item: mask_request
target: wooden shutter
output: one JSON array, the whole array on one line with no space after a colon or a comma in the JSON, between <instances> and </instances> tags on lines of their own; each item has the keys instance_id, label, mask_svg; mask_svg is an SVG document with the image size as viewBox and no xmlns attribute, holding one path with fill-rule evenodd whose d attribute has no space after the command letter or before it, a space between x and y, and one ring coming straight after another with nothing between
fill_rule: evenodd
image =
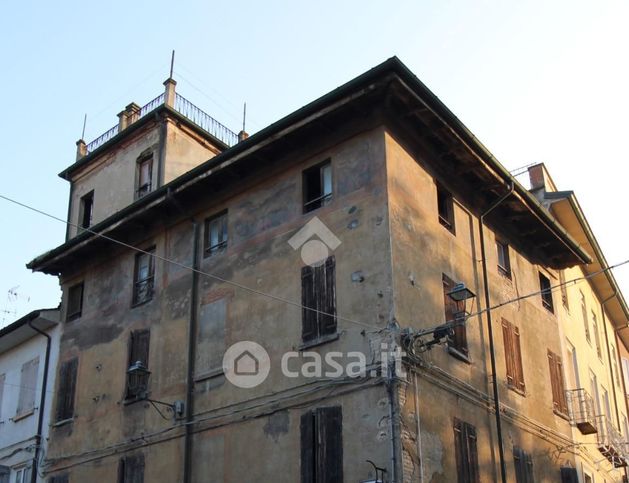
<instances>
[{"instance_id":1,"label":"wooden shutter","mask_svg":"<svg viewBox=\"0 0 629 483\"><path fill-rule=\"evenodd\" d=\"M48 483L68 483L69 481L69 476L66 472L65 474L58 475L51 477L48 481Z\"/></svg>"},{"instance_id":2,"label":"wooden shutter","mask_svg":"<svg viewBox=\"0 0 629 483\"><path fill-rule=\"evenodd\" d=\"M318 335L317 326L318 313L313 310L308 310L307 308L317 309L315 293L314 268L310 266L304 266L301 273L302 279L302 304L304 308L302 310L302 339L304 342L316 339Z\"/></svg>"},{"instance_id":3,"label":"wooden shutter","mask_svg":"<svg viewBox=\"0 0 629 483\"><path fill-rule=\"evenodd\" d=\"M517 446L513 448L514 463L516 475L516 483L534 483L533 469L532 456Z\"/></svg>"},{"instance_id":4,"label":"wooden shutter","mask_svg":"<svg viewBox=\"0 0 629 483\"><path fill-rule=\"evenodd\" d=\"M78 358L74 358L61 364L59 376L59 392L57 398L57 409L56 420L61 421L72 418L74 414L74 404L76 388L76 384L78 365Z\"/></svg>"},{"instance_id":5,"label":"wooden shutter","mask_svg":"<svg viewBox=\"0 0 629 483\"><path fill-rule=\"evenodd\" d=\"M315 440L314 422L315 418L312 411L309 411L302 415L300 428L301 434L301 460L300 464L301 468L301 483L315 483L315 449L316 445Z\"/></svg>"},{"instance_id":6,"label":"wooden shutter","mask_svg":"<svg viewBox=\"0 0 629 483\"><path fill-rule=\"evenodd\" d=\"M520 332L518 327L512 324L513 338L512 336L514 354L514 358L516 374L516 385L517 389L523 392L525 391L525 385L524 380L522 359L521 355Z\"/></svg>"},{"instance_id":7,"label":"wooden shutter","mask_svg":"<svg viewBox=\"0 0 629 483\"><path fill-rule=\"evenodd\" d=\"M548 356L550 373L553 399L553 409L563 414L568 414L567 399L566 399L563 376L563 368L561 358L548 349Z\"/></svg>"},{"instance_id":8,"label":"wooden shutter","mask_svg":"<svg viewBox=\"0 0 629 483\"><path fill-rule=\"evenodd\" d=\"M560 471L561 471L561 483L579 483L578 476L576 468L566 467L562 467Z\"/></svg>"},{"instance_id":9,"label":"wooden shutter","mask_svg":"<svg viewBox=\"0 0 629 483\"><path fill-rule=\"evenodd\" d=\"M342 411L341 407L329 407L318 409L317 425L318 439L320 443L317 453L320 456L317 462L318 474L318 479L317 483L343 483L343 459L342 436Z\"/></svg>"},{"instance_id":10,"label":"wooden shutter","mask_svg":"<svg viewBox=\"0 0 629 483\"><path fill-rule=\"evenodd\" d=\"M38 380L37 379L39 364L39 357L38 357L23 364L21 370L21 376L18 400L18 405L16 413L18 415L25 414L34 411L35 398Z\"/></svg>"},{"instance_id":11,"label":"wooden shutter","mask_svg":"<svg viewBox=\"0 0 629 483\"><path fill-rule=\"evenodd\" d=\"M337 329L336 312L335 265L335 260L334 256L330 256L326 260L324 264L317 268L317 272L319 276L317 282L317 289L319 296L319 310L324 313L319 314L320 335L335 334Z\"/></svg>"},{"instance_id":12,"label":"wooden shutter","mask_svg":"<svg viewBox=\"0 0 629 483\"><path fill-rule=\"evenodd\" d=\"M510 322L503 318L502 323L506 367L507 379L508 385L522 392L526 391L524 380L519 328Z\"/></svg>"},{"instance_id":13,"label":"wooden shutter","mask_svg":"<svg viewBox=\"0 0 629 483\"><path fill-rule=\"evenodd\" d=\"M455 452L457 472L457 479L458 483L479 483L480 479L478 462L477 441L476 428L470 424L466 423L455 418L454 422Z\"/></svg>"},{"instance_id":14,"label":"wooden shutter","mask_svg":"<svg viewBox=\"0 0 629 483\"><path fill-rule=\"evenodd\" d=\"M118 483L144 483L144 455L141 453L134 455L124 457L119 460L118 471Z\"/></svg>"}]
</instances>

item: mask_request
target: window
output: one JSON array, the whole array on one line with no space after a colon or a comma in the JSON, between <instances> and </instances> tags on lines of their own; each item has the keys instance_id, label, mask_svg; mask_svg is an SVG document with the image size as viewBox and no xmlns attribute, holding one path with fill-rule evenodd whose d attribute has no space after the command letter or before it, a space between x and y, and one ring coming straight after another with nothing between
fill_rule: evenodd
<instances>
[{"instance_id":1,"label":"window","mask_svg":"<svg viewBox=\"0 0 629 483\"><path fill-rule=\"evenodd\" d=\"M584 475L584 483L593 483L593 477L591 475L584 472L583 477Z\"/></svg>"},{"instance_id":2,"label":"window","mask_svg":"<svg viewBox=\"0 0 629 483\"><path fill-rule=\"evenodd\" d=\"M509 245L498 240L496 240L497 253L498 261L498 271L502 274L511 279L511 270L509 252Z\"/></svg>"},{"instance_id":3,"label":"window","mask_svg":"<svg viewBox=\"0 0 629 483\"><path fill-rule=\"evenodd\" d=\"M594 334L595 343L596 347L597 354L600 359L602 359L602 353L600 337L596 314L593 310L592 312L592 330Z\"/></svg>"},{"instance_id":4,"label":"window","mask_svg":"<svg viewBox=\"0 0 629 483\"><path fill-rule=\"evenodd\" d=\"M582 315L584 326L585 335L588 342L591 342L591 338L590 334L588 317L587 312L587 308L584 294L580 290L580 301L581 305Z\"/></svg>"},{"instance_id":5,"label":"window","mask_svg":"<svg viewBox=\"0 0 629 483\"><path fill-rule=\"evenodd\" d=\"M576 468L568 467L563 467L560 469L561 483L579 483L578 475Z\"/></svg>"},{"instance_id":6,"label":"window","mask_svg":"<svg viewBox=\"0 0 629 483\"><path fill-rule=\"evenodd\" d=\"M553 301L550 280L544 275L540 271L539 275L542 304L546 309L552 313L554 312Z\"/></svg>"},{"instance_id":7,"label":"window","mask_svg":"<svg viewBox=\"0 0 629 483\"><path fill-rule=\"evenodd\" d=\"M317 266L304 266L301 273L302 281L302 323L302 342L314 341L323 337L335 334L337 329L336 310L335 267L335 256L330 256L321 264Z\"/></svg>"},{"instance_id":8,"label":"window","mask_svg":"<svg viewBox=\"0 0 629 483\"><path fill-rule=\"evenodd\" d=\"M152 180L153 160L153 156L149 155L142 158L138 161L137 172L137 177L138 183L136 191L136 195L138 199L141 198L147 194L152 191Z\"/></svg>"},{"instance_id":9,"label":"window","mask_svg":"<svg viewBox=\"0 0 629 483\"><path fill-rule=\"evenodd\" d=\"M342 407L325 407L309 411L301 416L301 483L343 483L342 418Z\"/></svg>"},{"instance_id":10,"label":"window","mask_svg":"<svg viewBox=\"0 0 629 483\"><path fill-rule=\"evenodd\" d=\"M93 209L94 199L94 191L92 191L81 198L80 203L79 223L80 229L84 229L89 228L92 224Z\"/></svg>"},{"instance_id":11,"label":"window","mask_svg":"<svg viewBox=\"0 0 629 483\"><path fill-rule=\"evenodd\" d=\"M145 468L144 455L141 453L135 455L125 456L119 460L118 473L118 483L144 483L144 466Z\"/></svg>"},{"instance_id":12,"label":"window","mask_svg":"<svg viewBox=\"0 0 629 483\"><path fill-rule=\"evenodd\" d=\"M440 224L445 227L454 234L455 232L454 207L452 194L446 190L441 185L437 184L437 192L438 214Z\"/></svg>"},{"instance_id":13,"label":"window","mask_svg":"<svg viewBox=\"0 0 629 483\"><path fill-rule=\"evenodd\" d=\"M129 347L129 358L127 368L139 361L147 368L149 367L149 356L150 334L150 329L131 331ZM140 395L139 388L130 388L127 380L126 389L126 399L137 399Z\"/></svg>"},{"instance_id":14,"label":"window","mask_svg":"<svg viewBox=\"0 0 629 483\"><path fill-rule=\"evenodd\" d=\"M478 460L476 428L470 424L459 420L455 418L454 423L454 436L457 472L457 479L458 483L480 483Z\"/></svg>"},{"instance_id":15,"label":"window","mask_svg":"<svg viewBox=\"0 0 629 483\"><path fill-rule=\"evenodd\" d=\"M69 288L68 293L68 299L67 308L66 321L70 321L76 319L80 317L82 312L83 292L83 283L79 283Z\"/></svg>"},{"instance_id":16,"label":"window","mask_svg":"<svg viewBox=\"0 0 629 483\"><path fill-rule=\"evenodd\" d=\"M66 473L58 475L49 478L48 483L69 483L69 475Z\"/></svg>"},{"instance_id":17,"label":"window","mask_svg":"<svg viewBox=\"0 0 629 483\"><path fill-rule=\"evenodd\" d=\"M516 483L534 483L532 456L520 448L513 446L513 453L516 478Z\"/></svg>"},{"instance_id":18,"label":"window","mask_svg":"<svg viewBox=\"0 0 629 483\"><path fill-rule=\"evenodd\" d=\"M594 402L595 407L594 408L596 415L601 415L602 413L599 392L597 378L590 368L589 372L590 384L590 393Z\"/></svg>"},{"instance_id":19,"label":"window","mask_svg":"<svg viewBox=\"0 0 629 483\"><path fill-rule=\"evenodd\" d=\"M74 415L74 409L76 388L78 365L78 358L74 358L62 363L60 367L56 411L56 422L72 419Z\"/></svg>"},{"instance_id":20,"label":"window","mask_svg":"<svg viewBox=\"0 0 629 483\"><path fill-rule=\"evenodd\" d=\"M456 356L460 355L466 358L469 356L469 350L467 342L466 331L465 325L455 326L453 330L453 334L448 341L448 347L456 352L449 352ZM458 316L458 308L456 302L449 297L448 293L453 289L455 285L454 281L444 274L442 274L442 281L444 300L444 309L446 322L456 320Z\"/></svg>"},{"instance_id":21,"label":"window","mask_svg":"<svg viewBox=\"0 0 629 483\"><path fill-rule=\"evenodd\" d=\"M566 310L569 310L569 305L565 275L564 271L560 269L559 274L559 278L561 289L561 297L562 303Z\"/></svg>"},{"instance_id":22,"label":"window","mask_svg":"<svg viewBox=\"0 0 629 483\"><path fill-rule=\"evenodd\" d=\"M228 218L227 211L225 211L205 220L205 242L204 247L206 256L211 255L227 247L228 239L228 231L227 226Z\"/></svg>"},{"instance_id":23,"label":"window","mask_svg":"<svg viewBox=\"0 0 629 483\"><path fill-rule=\"evenodd\" d=\"M303 197L304 207L303 212L307 213L329 204L332 198L332 170L330 161L329 160L321 164L311 167L303 172Z\"/></svg>"},{"instance_id":24,"label":"window","mask_svg":"<svg viewBox=\"0 0 629 483\"><path fill-rule=\"evenodd\" d=\"M555 412L564 415L568 415L568 410L563 374L562 362L561 357L549 350L547 353L548 357L553 401L553 408Z\"/></svg>"},{"instance_id":25,"label":"window","mask_svg":"<svg viewBox=\"0 0 629 483\"><path fill-rule=\"evenodd\" d=\"M134 284L133 305L139 305L152 299L154 286L154 255L155 249L154 247L147 250L143 253L137 253L135 260Z\"/></svg>"},{"instance_id":26,"label":"window","mask_svg":"<svg viewBox=\"0 0 629 483\"><path fill-rule=\"evenodd\" d=\"M30 414L34 411L35 397L37 390L37 379L39 364L39 357L38 357L23 364L21 370L21 375L18 402L16 417L22 416Z\"/></svg>"},{"instance_id":27,"label":"window","mask_svg":"<svg viewBox=\"0 0 629 483\"><path fill-rule=\"evenodd\" d=\"M525 386L523 374L523 369L520 345L520 335L519 328L510 322L503 318L502 323L506 365L507 383L510 388L522 393L525 391Z\"/></svg>"},{"instance_id":28,"label":"window","mask_svg":"<svg viewBox=\"0 0 629 483\"><path fill-rule=\"evenodd\" d=\"M27 466L28 467L23 467L16 470L15 477L15 483L30 483L31 479L31 468Z\"/></svg>"}]
</instances>

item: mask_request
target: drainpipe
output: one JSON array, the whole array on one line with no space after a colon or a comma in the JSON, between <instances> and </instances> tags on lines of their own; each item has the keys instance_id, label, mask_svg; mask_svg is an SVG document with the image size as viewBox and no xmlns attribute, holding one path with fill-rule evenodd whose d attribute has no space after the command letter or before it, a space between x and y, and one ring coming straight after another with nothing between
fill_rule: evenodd
<instances>
[{"instance_id":1,"label":"drainpipe","mask_svg":"<svg viewBox=\"0 0 629 483\"><path fill-rule=\"evenodd\" d=\"M193 217L191 221L193 229L193 266L191 290L190 312L188 330L188 355L186 393L186 418L184 452L184 483L190 483L192 480L192 425L194 414L193 408L194 398L194 377L196 350L196 342L198 293L200 261L199 250L199 222Z\"/></svg>"},{"instance_id":2,"label":"drainpipe","mask_svg":"<svg viewBox=\"0 0 629 483\"><path fill-rule=\"evenodd\" d=\"M38 422L36 438L35 454L33 462L33 467L31 473L31 483L36 483L38 472L38 465L39 457L41 453L42 435L43 424L47 386L51 343L51 338L48 334L34 326L31 319L28 322L29 327L47 339L42 386L40 403L39 407Z\"/></svg>"},{"instance_id":3,"label":"drainpipe","mask_svg":"<svg viewBox=\"0 0 629 483\"><path fill-rule=\"evenodd\" d=\"M501 479L502 483L507 483L505 458L504 453L502 433L502 427L498 386L494 343L491 312L489 309L491 307L486 258L484 234L484 219L488 215L511 195L514 190L514 182L510 181L509 191L492 205L480 216L479 221L480 248L481 252L486 316L489 344L490 359L492 374L492 378L494 405L500 465Z\"/></svg>"},{"instance_id":4,"label":"drainpipe","mask_svg":"<svg viewBox=\"0 0 629 483\"><path fill-rule=\"evenodd\" d=\"M397 408L398 408L399 399L397 390L398 386L396 381L395 362L389 362L389 365L386 383L390 409L391 431L391 462L392 468L391 483L397 483L397 475L400 474L398 466L399 442L398 436L401 436L401 432L399 426L399 416Z\"/></svg>"}]
</instances>

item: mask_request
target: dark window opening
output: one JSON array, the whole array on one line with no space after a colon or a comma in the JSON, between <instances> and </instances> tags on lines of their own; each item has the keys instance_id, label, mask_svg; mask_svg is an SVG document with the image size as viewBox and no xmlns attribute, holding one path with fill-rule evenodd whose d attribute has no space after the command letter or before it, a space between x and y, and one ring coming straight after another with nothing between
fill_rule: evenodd
<instances>
[{"instance_id":1,"label":"dark window opening","mask_svg":"<svg viewBox=\"0 0 629 483\"><path fill-rule=\"evenodd\" d=\"M547 353L548 357L553 401L553 407L554 411L565 416L568 416L568 407L564 383L562 362L561 357L549 350Z\"/></svg>"},{"instance_id":2,"label":"dark window opening","mask_svg":"<svg viewBox=\"0 0 629 483\"><path fill-rule=\"evenodd\" d=\"M524 394L525 388L520 343L520 335L519 328L510 322L503 318L502 323L505 355L507 379L508 387Z\"/></svg>"},{"instance_id":3,"label":"dark window opening","mask_svg":"<svg viewBox=\"0 0 629 483\"><path fill-rule=\"evenodd\" d=\"M546 276L539 272L540 287L541 291L542 304L546 309L552 313L554 313L553 299L552 296L551 285L550 281Z\"/></svg>"},{"instance_id":4,"label":"dark window opening","mask_svg":"<svg viewBox=\"0 0 629 483\"><path fill-rule=\"evenodd\" d=\"M141 362L148 370L150 339L150 329L131 331L130 337L129 350L129 355L127 367L129 367L137 362ZM138 392L142 389L129 387L128 381L127 379L126 390L126 399L131 400L136 399L142 395Z\"/></svg>"},{"instance_id":5,"label":"dark window opening","mask_svg":"<svg viewBox=\"0 0 629 483\"><path fill-rule=\"evenodd\" d=\"M119 460L118 473L118 483L144 483L144 467L145 469L144 455L140 453L135 455L125 456Z\"/></svg>"},{"instance_id":6,"label":"dark window opening","mask_svg":"<svg viewBox=\"0 0 629 483\"><path fill-rule=\"evenodd\" d=\"M76 391L78 364L78 358L74 358L61 363L59 374L59 381L57 398L56 417L57 422L71 419L74 415L75 395Z\"/></svg>"},{"instance_id":7,"label":"dark window opening","mask_svg":"<svg viewBox=\"0 0 629 483\"><path fill-rule=\"evenodd\" d=\"M311 410L301 416L301 483L343 483L342 422L342 407L327 407Z\"/></svg>"},{"instance_id":8,"label":"dark window opening","mask_svg":"<svg viewBox=\"0 0 629 483\"><path fill-rule=\"evenodd\" d=\"M138 167L137 168L138 172L137 176L138 182L136 193L136 197L140 198L152 191L152 180L153 162L153 158L151 154L150 156L142 158L138 163Z\"/></svg>"},{"instance_id":9,"label":"dark window opening","mask_svg":"<svg viewBox=\"0 0 629 483\"><path fill-rule=\"evenodd\" d=\"M332 170L330 160L310 168L303 172L303 184L304 214L331 203L332 195Z\"/></svg>"},{"instance_id":10,"label":"dark window opening","mask_svg":"<svg viewBox=\"0 0 629 483\"><path fill-rule=\"evenodd\" d=\"M454 423L454 431L455 449L457 473L457 483L479 483L480 479L479 472L476 428L470 424L459 420L455 418Z\"/></svg>"},{"instance_id":11,"label":"dark window opening","mask_svg":"<svg viewBox=\"0 0 629 483\"><path fill-rule=\"evenodd\" d=\"M66 320L69 321L76 319L80 317L82 313L83 293L84 288L83 283L79 283L69 288L68 293L68 300L67 309Z\"/></svg>"},{"instance_id":12,"label":"dark window opening","mask_svg":"<svg viewBox=\"0 0 629 483\"><path fill-rule=\"evenodd\" d=\"M335 256L330 256L321 264L317 266L302 266L302 306L302 338L304 342L315 340L327 335L335 334L337 329L336 310L335 275Z\"/></svg>"},{"instance_id":13,"label":"dark window opening","mask_svg":"<svg viewBox=\"0 0 629 483\"><path fill-rule=\"evenodd\" d=\"M146 302L152 299L154 288L154 255L155 249L154 247L147 250L143 253L137 253L135 260L134 282L133 301L133 305L138 305Z\"/></svg>"},{"instance_id":14,"label":"dark window opening","mask_svg":"<svg viewBox=\"0 0 629 483\"><path fill-rule=\"evenodd\" d=\"M560 468L561 483L579 483L577 468L567 467Z\"/></svg>"},{"instance_id":15,"label":"dark window opening","mask_svg":"<svg viewBox=\"0 0 629 483\"><path fill-rule=\"evenodd\" d=\"M206 256L213 254L227 247L228 239L228 216L227 211L225 211L205 220L205 243L204 247Z\"/></svg>"},{"instance_id":16,"label":"dark window opening","mask_svg":"<svg viewBox=\"0 0 629 483\"><path fill-rule=\"evenodd\" d=\"M79 225L81 229L89 228L92 224L93 211L94 199L94 191L91 192L83 196L80 201L80 214Z\"/></svg>"},{"instance_id":17,"label":"dark window opening","mask_svg":"<svg viewBox=\"0 0 629 483\"><path fill-rule=\"evenodd\" d=\"M58 475L52 477L48 479L48 483L69 483L69 475L66 473ZM1 483L1 479L0 482Z\"/></svg>"},{"instance_id":18,"label":"dark window opening","mask_svg":"<svg viewBox=\"0 0 629 483\"><path fill-rule=\"evenodd\" d=\"M455 232L454 207L452 194L445 189L441 185L437 184L438 215L440 224L445 227L454 234Z\"/></svg>"},{"instance_id":19,"label":"dark window opening","mask_svg":"<svg viewBox=\"0 0 629 483\"><path fill-rule=\"evenodd\" d=\"M448 294L455 287L455 282L446 275L442 273L442 281L444 300L444 304L445 322L451 322L456 320L459 316L457 304ZM455 350L457 353L463 355L466 359L469 355L469 350L467 340L466 329L465 325L459 325L453 328L453 335L448 340L448 347Z\"/></svg>"},{"instance_id":20,"label":"dark window opening","mask_svg":"<svg viewBox=\"0 0 629 483\"><path fill-rule=\"evenodd\" d=\"M498 261L498 271L502 274L511 279L511 269L509 251L509 244L496 240L497 253Z\"/></svg>"},{"instance_id":21,"label":"dark window opening","mask_svg":"<svg viewBox=\"0 0 629 483\"><path fill-rule=\"evenodd\" d=\"M534 483L533 463L531 455L518 447L513 447L513 453L516 478L516 483Z\"/></svg>"}]
</instances>

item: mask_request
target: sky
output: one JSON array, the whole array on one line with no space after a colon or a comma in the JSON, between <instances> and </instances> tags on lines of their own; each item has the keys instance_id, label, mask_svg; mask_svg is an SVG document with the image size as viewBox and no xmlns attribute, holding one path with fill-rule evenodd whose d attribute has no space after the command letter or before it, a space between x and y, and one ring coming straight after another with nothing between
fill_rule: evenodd
<instances>
[{"instance_id":1,"label":"sky","mask_svg":"<svg viewBox=\"0 0 629 483\"><path fill-rule=\"evenodd\" d=\"M87 113L85 140L90 141L117 123L116 114L132 101L143 105L163 91L162 83L168 76L171 51L176 50L174 73L178 92L234 131L241 128L243 103L247 102L247 132L255 132L396 54L510 170L535 162L545 162L560 190L574 190L610 265L629 258L627 204L628 153L625 145L629 107L629 28L629 1L519 1L490 0L380 1L256 2L178 1L36 2L28 0L4 4L0 23L1 93L4 115L0 117L0 194L66 219L69 185L56 175L75 160L76 145ZM24 267L32 258L64 242L65 225L0 199L0 327L35 309L58 306L61 294L55 277L32 273ZM629 298L629 264L614 271L624 293Z\"/></svg>"}]
</instances>

